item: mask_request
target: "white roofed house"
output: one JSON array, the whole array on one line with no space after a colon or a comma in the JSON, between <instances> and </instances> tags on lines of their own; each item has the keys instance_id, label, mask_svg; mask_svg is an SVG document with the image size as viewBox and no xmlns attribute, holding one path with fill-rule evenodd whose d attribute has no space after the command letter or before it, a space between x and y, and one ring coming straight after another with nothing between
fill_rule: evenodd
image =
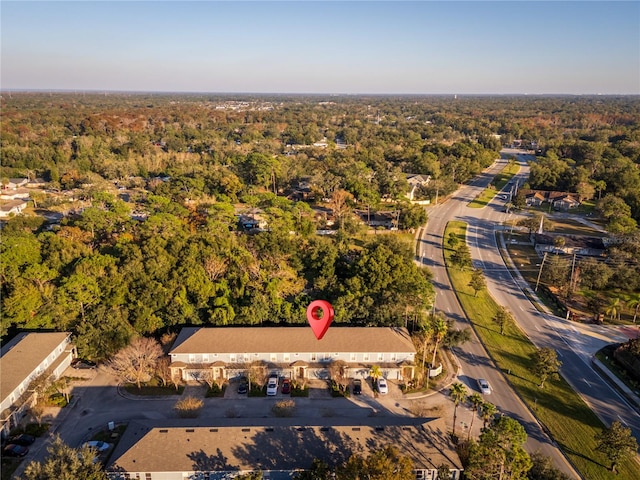
<instances>
[{"instance_id":1,"label":"white roofed house","mask_svg":"<svg viewBox=\"0 0 640 480\"><path fill-rule=\"evenodd\" d=\"M1 402L0 406L2 427L3 434L16 425L19 418L20 413L30 406L33 399L32 393L29 389L30 383L41 375L46 374L55 379L59 378L64 370L69 366L74 355L74 348L70 340L71 334L67 332L25 332L19 334L2 347L0 359L0 390Z\"/></svg>"},{"instance_id":2,"label":"white roofed house","mask_svg":"<svg viewBox=\"0 0 640 480\"><path fill-rule=\"evenodd\" d=\"M26 201L19 199L12 200L4 201L0 202L0 218L4 218L20 214L25 209L27 205Z\"/></svg>"},{"instance_id":3,"label":"white roofed house","mask_svg":"<svg viewBox=\"0 0 640 480\"><path fill-rule=\"evenodd\" d=\"M185 381L198 380L205 372L209 372L216 378L233 378L244 374L252 362L261 362L271 371L290 378L328 378L330 362L341 360L347 364L345 375L349 378L368 378L372 364L378 365L386 378L394 380L413 379L415 371L414 360L416 352L407 330L403 328L377 327L331 327L321 340L317 340L310 327L267 327L211 328L186 327L181 330L170 352L172 374Z\"/></svg>"}]
</instances>

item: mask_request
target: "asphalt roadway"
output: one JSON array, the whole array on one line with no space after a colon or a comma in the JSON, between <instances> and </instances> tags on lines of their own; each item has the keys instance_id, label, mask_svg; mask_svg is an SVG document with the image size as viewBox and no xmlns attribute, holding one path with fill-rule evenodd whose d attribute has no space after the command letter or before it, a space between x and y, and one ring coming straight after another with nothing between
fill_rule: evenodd
<instances>
[{"instance_id":1,"label":"asphalt roadway","mask_svg":"<svg viewBox=\"0 0 640 480\"><path fill-rule=\"evenodd\" d=\"M502 158L476 178L471 184L462 187L442 204L430 208L428 223L422 234L419 252L421 263L431 269L436 290L436 308L455 320L457 328L464 328L469 324L452 289L445 269L442 249L443 233L447 222L456 220L468 223L467 239L474 265L484 271L488 290L497 302L512 311L518 323L536 346L553 348L562 362L561 373L603 421L606 425L617 419L630 427L635 437L640 438L640 417L633 407L604 381L591 366L591 359L595 352L608 343L626 341L628 337L618 329L599 326L578 325L547 313L538 312L522 290L528 288L522 278L513 278L500 254L496 240L496 230L501 228L507 214L502 211L505 201L496 196L490 204L480 210L467 206L507 163L506 156L516 154L522 167L516 178L521 182L528 177L527 155L522 151L505 149ZM554 460L555 465L573 478L580 477L554 443L543 430L531 412L513 391L506 380L507 373L497 369L474 333L473 339L456 351L461 367L459 380L477 392L476 378L487 378L493 388L490 400L502 412L522 422L529 437L525 447L531 453L539 451Z\"/></svg>"}]
</instances>

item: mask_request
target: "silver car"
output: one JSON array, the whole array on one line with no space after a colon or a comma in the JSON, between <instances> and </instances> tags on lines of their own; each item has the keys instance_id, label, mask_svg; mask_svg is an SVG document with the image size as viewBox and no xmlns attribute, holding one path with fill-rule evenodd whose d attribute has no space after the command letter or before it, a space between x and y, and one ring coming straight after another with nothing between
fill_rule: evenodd
<instances>
[{"instance_id":1,"label":"silver car","mask_svg":"<svg viewBox=\"0 0 640 480\"><path fill-rule=\"evenodd\" d=\"M481 393L486 395L491 394L491 388L487 380L483 378L479 378L477 382Z\"/></svg>"}]
</instances>

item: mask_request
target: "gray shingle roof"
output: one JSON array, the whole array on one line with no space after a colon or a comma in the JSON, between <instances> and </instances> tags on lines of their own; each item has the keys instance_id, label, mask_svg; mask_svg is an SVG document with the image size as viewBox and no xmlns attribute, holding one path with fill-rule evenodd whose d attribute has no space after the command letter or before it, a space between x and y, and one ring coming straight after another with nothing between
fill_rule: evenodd
<instances>
[{"instance_id":1,"label":"gray shingle roof","mask_svg":"<svg viewBox=\"0 0 640 480\"><path fill-rule=\"evenodd\" d=\"M57 346L61 344L70 334L65 332L23 332L2 347L0 362L0 390L3 401L19 386L21 382L31 374Z\"/></svg>"}]
</instances>

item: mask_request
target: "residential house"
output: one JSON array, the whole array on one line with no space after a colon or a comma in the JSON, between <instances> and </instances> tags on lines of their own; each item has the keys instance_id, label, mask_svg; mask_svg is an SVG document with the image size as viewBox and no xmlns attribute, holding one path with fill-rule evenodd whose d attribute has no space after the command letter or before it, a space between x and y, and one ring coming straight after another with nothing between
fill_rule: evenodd
<instances>
[{"instance_id":1,"label":"residential house","mask_svg":"<svg viewBox=\"0 0 640 480\"><path fill-rule=\"evenodd\" d=\"M28 200L30 197L30 193L31 193L29 189L22 187L14 189L5 189L0 192L0 199L5 200L15 200L19 199L24 200Z\"/></svg>"},{"instance_id":2,"label":"residential house","mask_svg":"<svg viewBox=\"0 0 640 480\"><path fill-rule=\"evenodd\" d=\"M8 190L13 190L17 188L26 186L28 182L28 178L10 178L9 177L7 185L3 185L3 189Z\"/></svg>"},{"instance_id":3,"label":"residential house","mask_svg":"<svg viewBox=\"0 0 640 480\"><path fill-rule=\"evenodd\" d=\"M551 234L547 233L542 234L533 232L532 237L536 252L541 256L546 252L557 254L562 254L598 257L603 256L605 252L605 245L601 237L574 235ZM558 238L562 238L562 242L557 242Z\"/></svg>"},{"instance_id":4,"label":"residential house","mask_svg":"<svg viewBox=\"0 0 640 480\"><path fill-rule=\"evenodd\" d=\"M256 213L257 214L250 215L242 214L238 215L238 225L244 229L248 230L252 230L259 229L263 230L267 228L268 224L265 218L261 215Z\"/></svg>"},{"instance_id":5,"label":"residential house","mask_svg":"<svg viewBox=\"0 0 640 480\"><path fill-rule=\"evenodd\" d=\"M546 202L552 205L553 208L557 210L567 210L575 208L580 205L577 194L566 192L535 190L531 190L525 193L525 201L527 206L540 206Z\"/></svg>"},{"instance_id":6,"label":"residential house","mask_svg":"<svg viewBox=\"0 0 640 480\"><path fill-rule=\"evenodd\" d=\"M9 217L12 215L17 215L21 213L27 206L27 202L20 200L13 200L9 201L0 203L0 218L4 218Z\"/></svg>"},{"instance_id":7,"label":"residential house","mask_svg":"<svg viewBox=\"0 0 640 480\"><path fill-rule=\"evenodd\" d=\"M388 229L397 228L397 224L398 212L370 212L366 210L355 210L354 212L360 219L363 222L371 227L383 227Z\"/></svg>"},{"instance_id":8,"label":"residential house","mask_svg":"<svg viewBox=\"0 0 640 480\"><path fill-rule=\"evenodd\" d=\"M546 200L544 193L540 191L532 190L525 194L525 202L527 206L541 206Z\"/></svg>"},{"instance_id":9,"label":"residential house","mask_svg":"<svg viewBox=\"0 0 640 480\"><path fill-rule=\"evenodd\" d=\"M55 379L59 378L62 373L70 364L75 352L70 340L71 333L65 332L50 333L46 332L25 332L19 334L0 349L0 390L1 402L0 406L2 435L6 434L10 429L16 426L22 412L28 408L33 400L29 387L32 381L44 373Z\"/></svg>"},{"instance_id":10,"label":"residential house","mask_svg":"<svg viewBox=\"0 0 640 480\"><path fill-rule=\"evenodd\" d=\"M43 188L46 186L47 182L42 178L35 178L33 179L28 181L26 185L27 188Z\"/></svg>"},{"instance_id":11,"label":"residential house","mask_svg":"<svg viewBox=\"0 0 640 480\"><path fill-rule=\"evenodd\" d=\"M407 174L406 176L410 191L405 196L412 202L414 202L417 191L420 187L428 185L431 179L431 175L413 174Z\"/></svg>"},{"instance_id":12,"label":"residential house","mask_svg":"<svg viewBox=\"0 0 640 480\"><path fill-rule=\"evenodd\" d=\"M107 476L113 480L130 479L161 480L223 480L258 472L264 480L291 480L298 472L309 469L317 458L332 467L345 462L353 455L365 457L390 445L395 446L401 454L412 459L417 480L436 480L438 465L449 465L450 480L459 480L462 470L458 455L446 439L447 428L443 419L407 418L401 419L379 417L363 426L357 419L344 419L338 424L324 422L320 425L289 418L262 419L259 426L252 419L234 419L233 426L226 422L212 423L201 420L145 420L130 422L106 466Z\"/></svg>"},{"instance_id":13,"label":"residential house","mask_svg":"<svg viewBox=\"0 0 640 480\"><path fill-rule=\"evenodd\" d=\"M260 363L271 372L293 379L329 378L329 364L340 360L346 363L345 375L349 378L368 378L372 364L378 365L386 378L399 380L412 379L415 373L414 361L416 350L406 329L385 327L331 327L321 340L317 340L310 327L268 327L214 328L186 327L182 329L169 353L171 360L170 368L173 376L186 381L199 379L206 373L216 378L234 378L245 374L251 364Z\"/></svg>"}]
</instances>

